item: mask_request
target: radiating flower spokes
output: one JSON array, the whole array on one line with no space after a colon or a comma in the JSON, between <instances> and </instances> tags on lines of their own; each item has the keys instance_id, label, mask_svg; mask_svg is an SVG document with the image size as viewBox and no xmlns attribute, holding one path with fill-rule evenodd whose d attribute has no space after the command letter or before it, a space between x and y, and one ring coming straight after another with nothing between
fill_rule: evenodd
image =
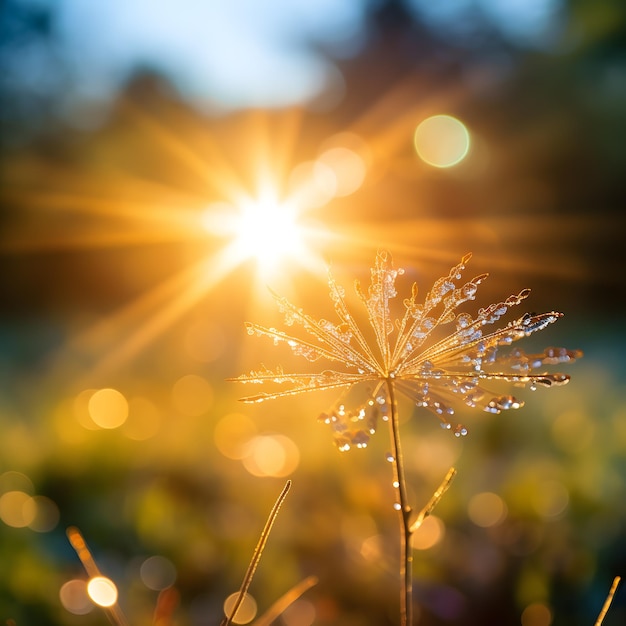
<instances>
[{"instance_id":1,"label":"radiating flower spokes","mask_svg":"<svg viewBox=\"0 0 626 626\"><path fill-rule=\"evenodd\" d=\"M465 302L474 300L479 286L488 275L482 274L459 286L463 270L472 255L467 255L445 276L436 281L422 303L418 303L416 283L412 285L410 296L403 301L404 311L400 319L393 316L391 303L397 295L396 280L404 271L394 268L389 254L382 251L377 254L367 293L356 280L354 288L366 311L369 329L360 327L346 303L344 290L329 272L330 295L339 323L315 319L277 294L273 295L288 327L300 325L311 338L302 338L273 328L247 323L248 334L269 337L275 344L286 343L295 354L313 362L323 359L342 368L324 370L318 373L285 373L282 369L253 371L234 380L245 383L288 385L286 389L264 392L242 398L246 402L256 402L325 389L347 389L362 383L370 385L368 402L354 411L346 410L342 404L322 416L322 420L333 426L336 442L341 449L349 449L351 444L363 448L375 428L375 415L385 418L387 405L386 382L392 380L395 388L419 406L427 408L438 417L445 428L453 428L449 418L455 413L451 403L458 401L470 407L480 406L490 414L521 407L524 403L512 395L496 395L485 387L486 381L499 380L534 389L539 385L549 387L568 383L569 375L536 371L543 366L574 362L582 352L550 347L538 354L527 354L516 348L506 352L501 351L517 341L547 327L561 317L562 313L525 314L500 328L485 333L485 327L499 321L511 308L520 304L531 292L527 289L500 302L480 309L475 317L456 310ZM453 431L458 436L466 434L465 428L458 424ZM436 339L449 325L453 325L449 332Z\"/></svg>"}]
</instances>

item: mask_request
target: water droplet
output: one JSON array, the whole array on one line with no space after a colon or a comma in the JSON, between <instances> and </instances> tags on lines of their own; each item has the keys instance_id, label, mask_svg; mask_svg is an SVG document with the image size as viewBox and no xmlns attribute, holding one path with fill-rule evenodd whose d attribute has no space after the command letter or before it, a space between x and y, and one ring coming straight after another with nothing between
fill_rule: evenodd
<instances>
[{"instance_id":1,"label":"water droplet","mask_svg":"<svg viewBox=\"0 0 626 626\"><path fill-rule=\"evenodd\" d=\"M394 510L399 511L402 509L401 504L396 502L393 506Z\"/></svg>"},{"instance_id":2,"label":"water droplet","mask_svg":"<svg viewBox=\"0 0 626 626\"><path fill-rule=\"evenodd\" d=\"M451 429L451 424L448 422L442 422L440 425L442 429L449 430Z\"/></svg>"},{"instance_id":3,"label":"water droplet","mask_svg":"<svg viewBox=\"0 0 626 626\"><path fill-rule=\"evenodd\" d=\"M386 456L386 460L391 463L395 462L395 458L391 453L387 453Z\"/></svg>"},{"instance_id":4,"label":"water droplet","mask_svg":"<svg viewBox=\"0 0 626 626\"><path fill-rule=\"evenodd\" d=\"M468 434L468 430L463 426L459 424L455 427L454 431L454 435L457 437L464 437Z\"/></svg>"},{"instance_id":5,"label":"water droplet","mask_svg":"<svg viewBox=\"0 0 626 626\"><path fill-rule=\"evenodd\" d=\"M399 489L399 482L397 481L393 481L392 486L397 489L398 487Z\"/></svg>"},{"instance_id":6,"label":"water droplet","mask_svg":"<svg viewBox=\"0 0 626 626\"><path fill-rule=\"evenodd\" d=\"M474 296L477 290L477 286L473 283L470 282L463 286L462 290L463 296L467 298L468 299L473 299Z\"/></svg>"}]
</instances>

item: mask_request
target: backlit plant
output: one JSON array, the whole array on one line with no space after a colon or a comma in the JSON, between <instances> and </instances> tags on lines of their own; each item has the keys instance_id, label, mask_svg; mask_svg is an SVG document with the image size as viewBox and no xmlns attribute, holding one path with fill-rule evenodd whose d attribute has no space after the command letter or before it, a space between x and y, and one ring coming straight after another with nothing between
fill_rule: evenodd
<instances>
[{"instance_id":1,"label":"backlit plant","mask_svg":"<svg viewBox=\"0 0 626 626\"><path fill-rule=\"evenodd\" d=\"M281 296L273 295L288 327L300 326L305 332L302 336L252 323L247 324L248 334L270 338L275 344L286 343L295 354L312 362L325 361L330 367L316 372L291 373L279 368L272 370L264 368L236 378L239 382L273 387L268 390L241 399L245 402L257 402L326 389L349 389L357 385L366 387L366 402L352 409L340 403L319 417L331 426L339 451L366 447L379 419L389 424L391 448L388 458L393 467L394 507L398 512L401 528L402 557L401 562L401 625L412 623L412 535L446 488L453 475L452 471L426 508L418 516L408 501L400 438L397 396L401 394L432 413L457 436L467 435L467 428L454 422L455 403L477 408L493 414L523 406L523 401L508 393L503 395L489 390L489 385L501 380L515 387L552 387L565 384L570 380L567 374L546 372L544 367L576 361L581 351L550 347L537 354L528 354L511 344L545 328L563 316L559 312L525 314L494 330L493 325L530 295L528 289L479 310L475 316L458 310L461 305L475 298L478 288L488 275L483 274L461 284L462 273L471 255L467 255L418 302L418 287L414 283L397 316L391 308L397 294L395 280L405 272L395 268L388 252L378 252L372 269L370 286L365 292L359 282L355 283L356 293L366 311L367 325L359 323L348 306L344 290L329 273L330 298L339 321L313 318Z\"/></svg>"}]
</instances>

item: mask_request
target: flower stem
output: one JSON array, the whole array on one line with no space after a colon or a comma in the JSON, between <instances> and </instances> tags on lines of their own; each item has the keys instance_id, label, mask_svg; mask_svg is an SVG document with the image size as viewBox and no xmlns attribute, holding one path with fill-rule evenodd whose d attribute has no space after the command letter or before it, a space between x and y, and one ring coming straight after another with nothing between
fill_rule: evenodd
<instances>
[{"instance_id":1,"label":"flower stem","mask_svg":"<svg viewBox=\"0 0 626 626\"><path fill-rule=\"evenodd\" d=\"M405 475L401 447L399 428L399 419L393 379L389 376L386 381L391 409L390 423L391 459L394 476L394 485L397 497L394 507L398 512L401 532L401 547L400 576L402 583L400 602L400 620L401 626L412 626L413 601L412 595L412 541L411 518L412 510L408 502Z\"/></svg>"}]
</instances>

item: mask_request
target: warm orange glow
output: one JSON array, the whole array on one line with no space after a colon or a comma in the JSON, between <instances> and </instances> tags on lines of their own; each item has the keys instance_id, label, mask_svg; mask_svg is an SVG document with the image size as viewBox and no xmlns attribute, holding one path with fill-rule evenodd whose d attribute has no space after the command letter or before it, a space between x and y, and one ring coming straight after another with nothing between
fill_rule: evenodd
<instances>
[{"instance_id":1,"label":"warm orange glow","mask_svg":"<svg viewBox=\"0 0 626 626\"><path fill-rule=\"evenodd\" d=\"M214 441L219 451L228 458L236 460L242 459L247 455L250 441L257 433L256 427L250 418L245 415L237 413L233 413L225 416L218 421L215 427L214 434Z\"/></svg>"},{"instance_id":2,"label":"warm orange glow","mask_svg":"<svg viewBox=\"0 0 626 626\"><path fill-rule=\"evenodd\" d=\"M344 147L336 147L326 151L318 158L318 163L325 165L331 169L335 178L335 185L334 196L347 196L357 191L361 186L365 178L366 172L366 164L362 157L354 151Z\"/></svg>"},{"instance_id":3,"label":"warm orange glow","mask_svg":"<svg viewBox=\"0 0 626 626\"><path fill-rule=\"evenodd\" d=\"M272 435L259 435L250 440L247 447L247 453L243 460L244 467L252 474L256 476L262 476L285 477L292 473L299 464L300 456L299 450L292 440L283 435L274 434Z\"/></svg>"},{"instance_id":4,"label":"warm orange glow","mask_svg":"<svg viewBox=\"0 0 626 626\"><path fill-rule=\"evenodd\" d=\"M9 491L0 496L0 519L9 526L17 528L22 528L27 526L32 523L36 515L36 505L31 496L24 492L20 491Z\"/></svg>"},{"instance_id":5,"label":"warm orange glow","mask_svg":"<svg viewBox=\"0 0 626 626\"><path fill-rule=\"evenodd\" d=\"M522 626L551 626L553 619L552 613L548 606L542 603L534 603L527 606L524 610L521 616L521 622Z\"/></svg>"},{"instance_id":6,"label":"warm orange glow","mask_svg":"<svg viewBox=\"0 0 626 626\"><path fill-rule=\"evenodd\" d=\"M125 397L117 389L105 388L99 390L92 394L88 402L88 406L89 414L93 422L98 426L105 429L114 429L122 425L126 420L128 416L128 403Z\"/></svg>"},{"instance_id":7,"label":"warm orange glow","mask_svg":"<svg viewBox=\"0 0 626 626\"><path fill-rule=\"evenodd\" d=\"M202 363L210 363L219 358L226 348L226 343L223 333L218 326L208 321L203 319L190 326L185 334L184 341L184 346L187 353L196 360Z\"/></svg>"},{"instance_id":8,"label":"warm orange glow","mask_svg":"<svg viewBox=\"0 0 626 626\"><path fill-rule=\"evenodd\" d=\"M87 585L87 591L92 601L96 604L103 607L111 607L116 604L118 596L118 591L113 581L103 576L97 576L90 579Z\"/></svg>"},{"instance_id":9,"label":"warm orange glow","mask_svg":"<svg viewBox=\"0 0 626 626\"><path fill-rule=\"evenodd\" d=\"M501 497L494 493L490 492L482 492L473 496L468 503L468 514L473 523L482 527L490 527L498 524L507 516L507 507Z\"/></svg>"},{"instance_id":10,"label":"warm orange glow","mask_svg":"<svg viewBox=\"0 0 626 626\"><path fill-rule=\"evenodd\" d=\"M376 534L366 538L361 544L360 553L365 560L372 561L378 561L382 555L382 540L380 535Z\"/></svg>"},{"instance_id":11,"label":"warm orange glow","mask_svg":"<svg viewBox=\"0 0 626 626\"><path fill-rule=\"evenodd\" d=\"M417 530L414 535L413 542L413 547L418 550L426 550L431 548L441 541L445 533L445 527L442 521L436 516L430 515L424 520L422 524Z\"/></svg>"}]
</instances>

